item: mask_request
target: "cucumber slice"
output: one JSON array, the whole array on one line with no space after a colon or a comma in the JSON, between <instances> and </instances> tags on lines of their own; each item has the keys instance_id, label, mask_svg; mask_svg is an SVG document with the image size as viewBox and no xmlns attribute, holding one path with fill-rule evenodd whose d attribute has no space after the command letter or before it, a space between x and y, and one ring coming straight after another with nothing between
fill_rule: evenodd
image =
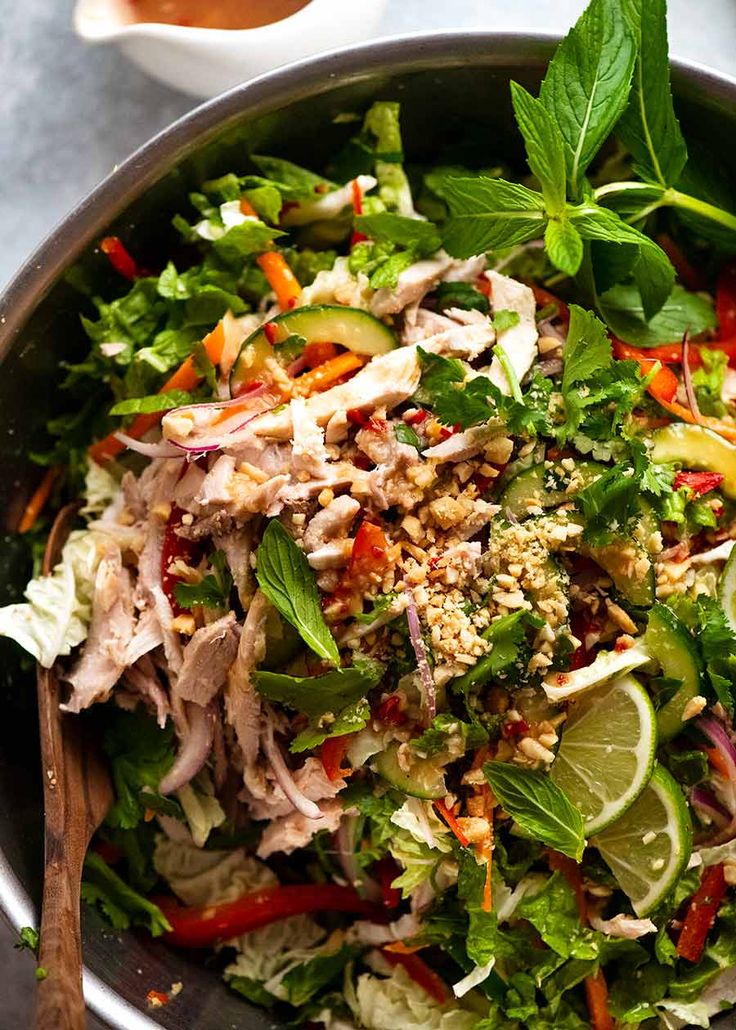
<instances>
[{"instance_id":1,"label":"cucumber slice","mask_svg":"<svg viewBox=\"0 0 736 1030\"><path fill-rule=\"evenodd\" d=\"M687 628L668 607L657 603L650 613L648 626L644 637L645 645L660 666L664 677L682 679L682 685L675 694L657 713L657 723L660 741L668 741L684 728L682 714L688 702L703 692L703 670L693 639Z\"/></svg>"},{"instance_id":2,"label":"cucumber slice","mask_svg":"<svg viewBox=\"0 0 736 1030\"><path fill-rule=\"evenodd\" d=\"M599 652L594 661L588 666L568 672L551 672L541 681L549 701L559 702L591 689L615 677L621 676L651 661L651 656L641 637L634 646L624 651Z\"/></svg>"},{"instance_id":3,"label":"cucumber slice","mask_svg":"<svg viewBox=\"0 0 736 1030\"><path fill-rule=\"evenodd\" d=\"M728 622L732 629L736 634L736 547L731 553L725 565L718 584L718 596Z\"/></svg>"},{"instance_id":4,"label":"cucumber slice","mask_svg":"<svg viewBox=\"0 0 736 1030\"><path fill-rule=\"evenodd\" d=\"M613 540L610 544L594 547L581 542L579 549L580 553L589 557L599 565L611 578L618 593L634 607L650 607L656 600L656 583L654 566L648 551L636 540L630 537L622 537Z\"/></svg>"},{"instance_id":5,"label":"cucumber slice","mask_svg":"<svg viewBox=\"0 0 736 1030\"><path fill-rule=\"evenodd\" d=\"M721 488L726 496L736 500L736 446L704 426L681 423L674 423L656 431L652 437L651 459L658 464L676 463L688 469L710 471L724 474L724 479Z\"/></svg>"},{"instance_id":6,"label":"cucumber slice","mask_svg":"<svg viewBox=\"0 0 736 1030\"><path fill-rule=\"evenodd\" d=\"M332 342L360 355L373 356L386 353L398 346L394 334L385 324L364 310L338 305L315 305L298 308L275 317L268 322L269 337L262 326L243 342L230 375L230 393L236 397L241 387L256 378L265 357L272 354L278 357L280 351L289 340L289 348L295 337L303 339L305 343ZM292 361L295 355L290 348L288 357Z\"/></svg>"},{"instance_id":7,"label":"cucumber slice","mask_svg":"<svg viewBox=\"0 0 736 1030\"><path fill-rule=\"evenodd\" d=\"M556 489L549 486L550 480L554 478L556 469L568 476L570 475L556 463L553 469L547 469L543 462L517 474L511 481L502 495L500 501L502 509L506 509L520 520L529 517L528 501L534 500L539 507L545 509L554 508L572 499L576 491L568 493L563 489ZM577 461L576 466L576 480L579 484L578 489L582 489L601 475L605 470L605 466L593 461Z\"/></svg>"},{"instance_id":8,"label":"cucumber slice","mask_svg":"<svg viewBox=\"0 0 736 1030\"><path fill-rule=\"evenodd\" d=\"M374 759L375 768L379 775L393 786L408 795L422 799L437 799L445 796L447 792L443 770L432 760L412 756L409 773L399 766L398 755L398 743L393 743Z\"/></svg>"}]
</instances>

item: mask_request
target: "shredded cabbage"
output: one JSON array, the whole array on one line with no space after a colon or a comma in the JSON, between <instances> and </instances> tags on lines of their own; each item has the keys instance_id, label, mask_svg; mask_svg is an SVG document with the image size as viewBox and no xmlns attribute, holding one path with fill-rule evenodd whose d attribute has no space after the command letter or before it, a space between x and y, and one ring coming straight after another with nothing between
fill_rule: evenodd
<instances>
[{"instance_id":1,"label":"shredded cabbage","mask_svg":"<svg viewBox=\"0 0 736 1030\"><path fill-rule=\"evenodd\" d=\"M210 777L205 771L197 776L193 782L185 785L176 792L179 801L184 811L194 844L200 848L204 847L211 831L222 824L225 820L226 816L219 802L214 794L214 787Z\"/></svg>"},{"instance_id":2,"label":"shredded cabbage","mask_svg":"<svg viewBox=\"0 0 736 1030\"><path fill-rule=\"evenodd\" d=\"M84 490L85 504L80 513L86 516L96 516L102 514L119 493L119 482L110 472L108 467L104 467L91 460L86 474Z\"/></svg>"},{"instance_id":3,"label":"shredded cabbage","mask_svg":"<svg viewBox=\"0 0 736 1030\"><path fill-rule=\"evenodd\" d=\"M478 1015L451 1005L439 1005L431 999L425 990L411 979L402 966L397 966L388 979L364 973L357 981L357 1014L360 1024L371 1030L385 1030L390 1027L400 1027L404 1030L470 1030L477 1025Z\"/></svg>"},{"instance_id":4,"label":"shredded cabbage","mask_svg":"<svg viewBox=\"0 0 736 1030\"><path fill-rule=\"evenodd\" d=\"M95 577L103 549L99 546L101 539L100 535L91 531L79 530L71 533L62 552L61 561L55 567L51 575L38 577L29 583L25 592L26 601L0 608L0 635L14 640L29 653L45 668L50 668L58 657L67 655L86 638L90 621Z\"/></svg>"},{"instance_id":5,"label":"shredded cabbage","mask_svg":"<svg viewBox=\"0 0 736 1030\"><path fill-rule=\"evenodd\" d=\"M162 878L168 882L176 895L187 905L209 905L233 901L245 894L277 882L275 874L262 862L246 854L243 848L230 851L203 850L191 843L176 840L160 835L157 839L153 858L155 869Z\"/></svg>"}]
</instances>

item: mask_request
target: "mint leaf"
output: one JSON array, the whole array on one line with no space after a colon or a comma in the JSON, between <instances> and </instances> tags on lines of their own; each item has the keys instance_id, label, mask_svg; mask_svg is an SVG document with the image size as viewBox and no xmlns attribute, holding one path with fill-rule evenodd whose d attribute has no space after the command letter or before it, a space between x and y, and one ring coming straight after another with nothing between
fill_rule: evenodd
<instances>
[{"instance_id":1,"label":"mint leaf","mask_svg":"<svg viewBox=\"0 0 736 1030\"><path fill-rule=\"evenodd\" d=\"M610 365L612 360L612 349L605 326L592 312L587 311L576 305L570 305L570 323L564 353L564 364L562 384L563 395L567 394L573 384L586 381L595 372Z\"/></svg>"},{"instance_id":2,"label":"mint leaf","mask_svg":"<svg viewBox=\"0 0 736 1030\"><path fill-rule=\"evenodd\" d=\"M358 957L363 950L360 946L343 944L336 949L328 948L307 961L291 967L281 980L280 989L286 994L286 999L292 1006L299 1007L304 1005L321 990L341 978L343 971L348 963Z\"/></svg>"},{"instance_id":3,"label":"mint leaf","mask_svg":"<svg viewBox=\"0 0 736 1030\"><path fill-rule=\"evenodd\" d=\"M465 310L478 310L487 315L490 309L489 300L472 283L460 282L441 282L435 291L438 311L442 312L450 308L457 308Z\"/></svg>"},{"instance_id":4,"label":"mint leaf","mask_svg":"<svg viewBox=\"0 0 736 1030\"><path fill-rule=\"evenodd\" d=\"M544 229L546 218L543 195L521 185L499 179L480 176L449 178L444 182L443 195L449 206L450 215L444 226L443 236L444 246L452 256L466 258L485 251L506 247L540 237Z\"/></svg>"},{"instance_id":5,"label":"mint leaf","mask_svg":"<svg viewBox=\"0 0 736 1030\"><path fill-rule=\"evenodd\" d=\"M555 872L540 890L523 897L515 914L518 918L527 919L538 932L545 943L562 958L593 959L597 957L599 949L590 930L585 930L581 924L574 892L559 872Z\"/></svg>"},{"instance_id":6,"label":"mint leaf","mask_svg":"<svg viewBox=\"0 0 736 1030\"><path fill-rule=\"evenodd\" d=\"M407 248L413 249L418 256L428 256L440 249L441 241L436 227L430 222L404 216L386 211L373 214L361 215L354 220L358 230L377 242L389 242Z\"/></svg>"},{"instance_id":7,"label":"mint leaf","mask_svg":"<svg viewBox=\"0 0 736 1030\"><path fill-rule=\"evenodd\" d=\"M687 150L673 106L671 90L666 17L666 0L626 0L624 5L639 35L639 47L629 104L617 127L617 133L634 158L634 170L642 179L668 186L676 184L687 160Z\"/></svg>"},{"instance_id":8,"label":"mint leaf","mask_svg":"<svg viewBox=\"0 0 736 1030\"><path fill-rule=\"evenodd\" d=\"M242 265L243 260L251 255L260 253L267 249L271 241L276 237L284 236L284 232L262 222L254 220L248 220L229 229L223 236L213 241L212 246L213 250L226 265Z\"/></svg>"},{"instance_id":9,"label":"mint leaf","mask_svg":"<svg viewBox=\"0 0 736 1030\"><path fill-rule=\"evenodd\" d=\"M300 732L292 742L289 749L291 753L298 753L318 747L328 738L345 735L357 732L366 726L371 714L368 702L363 698L349 705L327 720L318 719L313 721L308 727Z\"/></svg>"},{"instance_id":10,"label":"mint leaf","mask_svg":"<svg viewBox=\"0 0 736 1030\"><path fill-rule=\"evenodd\" d=\"M130 398L116 403L110 410L109 414L113 416L125 416L134 414L162 412L193 403L195 399L190 392L182 390L173 390L166 393L159 393L142 397Z\"/></svg>"},{"instance_id":11,"label":"mint leaf","mask_svg":"<svg viewBox=\"0 0 736 1030\"><path fill-rule=\"evenodd\" d=\"M577 194L586 169L615 126L627 102L636 55L636 39L618 0L592 0L576 24L559 46L550 64L541 87L540 98L556 122L563 137L568 180L573 194Z\"/></svg>"},{"instance_id":12,"label":"mint leaf","mask_svg":"<svg viewBox=\"0 0 736 1030\"><path fill-rule=\"evenodd\" d=\"M716 321L712 300L699 294L690 293L677 284L662 307L652 319L647 322L638 289L632 285L619 285L603 294L599 300L601 313L611 330L621 339L636 346L645 348L682 339L686 330L694 337L708 329L715 328Z\"/></svg>"},{"instance_id":13,"label":"mint leaf","mask_svg":"<svg viewBox=\"0 0 736 1030\"><path fill-rule=\"evenodd\" d=\"M517 311L506 309L499 309L494 312L492 320L493 327L496 333L499 334L507 330L516 326L520 321L520 316Z\"/></svg>"},{"instance_id":14,"label":"mint leaf","mask_svg":"<svg viewBox=\"0 0 736 1030\"><path fill-rule=\"evenodd\" d=\"M512 81L510 85L513 105L517 124L524 138L529 168L539 181L548 214L555 217L564 211L566 203L566 180L564 146L559 128L542 102L535 98L516 82Z\"/></svg>"},{"instance_id":15,"label":"mint leaf","mask_svg":"<svg viewBox=\"0 0 736 1030\"><path fill-rule=\"evenodd\" d=\"M401 443L409 445L419 449L421 445L418 435L411 426L403 422L400 422L394 425L395 438Z\"/></svg>"},{"instance_id":16,"label":"mint leaf","mask_svg":"<svg viewBox=\"0 0 736 1030\"><path fill-rule=\"evenodd\" d=\"M550 261L559 270L570 276L576 275L580 268L583 258L583 244L581 236L575 226L566 218L549 220L545 232L545 247Z\"/></svg>"},{"instance_id":17,"label":"mint leaf","mask_svg":"<svg viewBox=\"0 0 736 1030\"><path fill-rule=\"evenodd\" d=\"M116 711L103 736L103 750L109 760L116 799L107 816L108 825L132 830L140 823L148 809L164 810L165 814L174 815L180 814L178 803L157 793L160 781L173 765L175 752L173 723L169 720L163 729L159 727L155 719L139 708L132 712Z\"/></svg>"},{"instance_id":18,"label":"mint leaf","mask_svg":"<svg viewBox=\"0 0 736 1030\"><path fill-rule=\"evenodd\" d=\"M335 713L364 698L368 691L380 682L384 672L384 665L372 659L356 655L354 666L337 669L323 675L302 677L262 670L254 672L254 683L260 694L271 701L276 701L313 718L321 717L328 712Z\"/></svg>"},{"instance_id":19,"label":"mint leaf","mask_svg":"<svg viewBox=\"0 0 736 1030\"><path fill-rule=\"evenodd\" d=\"M335 184L325 178L282 158L253 154L250 159L262 173L278 187L286 187L286 189L281 188L280 192L287 194L291 199L313 199L321 193L336 188Z\"/></svg>"},{"instance_id":20,"label":"mint leaf","mask_svg":"<svg viewBox=\"0 0 736 1030\"><path fill-rule=\"evenodd\" d=\"M337 645L324 619L314 576L302 551L277 519L270 519L256 556L256 577L260 587L268 599L280 613L299 633L307 645L318 655L335 666L339 665L340 659Z\"/></svg>"},{"instance_id":21,"label":"mint leaf","mask_svg":"<svg viewBox=\"0 0 736 1030\"><path fill-rule=\"evenodd\" d=\"M521 828L543 843L578 861L582 858L585 845L582 816L565 794L545 773L529 770L506 763L494 761L484 765L483 772L497 799L505 810L518 824Z\"/></svg>"},{"instance_id":22,"label":"mint leaf","mask_svg":"<svg viewBox=\"0 0 736 1030\"><path fill-rule=\"evenodd\" d=\"M204 576L199 583L192 584L180 582L175 584L174 589L175 599L181 607L190 609L195 606L201 606L213 608L228 608L233 581L224 552L216 551L211 555L210 562L213 571Z\"/></svg>"},{"instance_id":23,"label":"mint leaf","mask_svg":"<svg viewBox=\"0 0 736 1030\"><path fill-rule=\"evenodd\" d=\"M658 312L672 291L675 279L675 271L665 253L648 237L624 221L614 212L606 208L595 207L591 204L585 204L569 210L569 218L581 236L588 240L636 246L638 250L638 259L633 263L631 270L641 294L642 306L645 317L650 318Z\"/></svg>"}]
</instances>

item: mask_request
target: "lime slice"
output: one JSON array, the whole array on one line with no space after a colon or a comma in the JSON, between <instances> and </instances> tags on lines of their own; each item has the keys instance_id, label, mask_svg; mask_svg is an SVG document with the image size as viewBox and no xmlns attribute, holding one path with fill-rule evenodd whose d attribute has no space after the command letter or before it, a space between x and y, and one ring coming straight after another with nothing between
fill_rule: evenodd
<instances>
[{"instance_id":1,"label":"lime slice","mask_svg":"<svg viewBox=\"0 0 736 1030\"><path fill-rule=\"evenodd\" d=\"M628 896L637 915L643 917L653 910L671 889L687 865L692 850L692 827L687 804L677 783L665 769L657 765L646 788L623 816L590 843L598 849L615 876L621 888Z\"/></svg>"},{"instance_id":2,"label":"lime slice","mask_svg":"<svg viewBox=\"0 0 736 1030\"><path fill-rule=\"evenodd\" d=\"M736 633L736 546L731 552L721 575L718 587L718 593L721 605L732 630Z\"/></svg>"},{"instance_id":3,"label":"lime slice","mask_svg":"<svg viewBox=\"0 0 736 1030\"><path fill-rule=\"evenodd\" d=\"M581 696L575 705L571 706L558 751L550 770L551 777L564 791L583 816L587 836L598 833L620 817L635 801L649 781L654 766L657 737L655 712L646 690L632 675L619 678Z\"/></svg>"}]
</instances>

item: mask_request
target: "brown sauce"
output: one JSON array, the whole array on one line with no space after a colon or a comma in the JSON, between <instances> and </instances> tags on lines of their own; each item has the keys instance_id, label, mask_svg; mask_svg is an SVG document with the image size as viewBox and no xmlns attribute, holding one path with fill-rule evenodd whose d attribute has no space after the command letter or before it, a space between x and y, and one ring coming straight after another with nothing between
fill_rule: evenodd
<instances>
[{"instance_id":1,"label":"brown sauce","mask_svg":"<svg viewBox=\"0 0 736 1030\"><path fill-rule=\"evenodd\" d=\"M131 22L149 22L217 29L250 29L283 20L306 6L311 0L123 0L127 16Z\"/></svg>"}]
</instances>

